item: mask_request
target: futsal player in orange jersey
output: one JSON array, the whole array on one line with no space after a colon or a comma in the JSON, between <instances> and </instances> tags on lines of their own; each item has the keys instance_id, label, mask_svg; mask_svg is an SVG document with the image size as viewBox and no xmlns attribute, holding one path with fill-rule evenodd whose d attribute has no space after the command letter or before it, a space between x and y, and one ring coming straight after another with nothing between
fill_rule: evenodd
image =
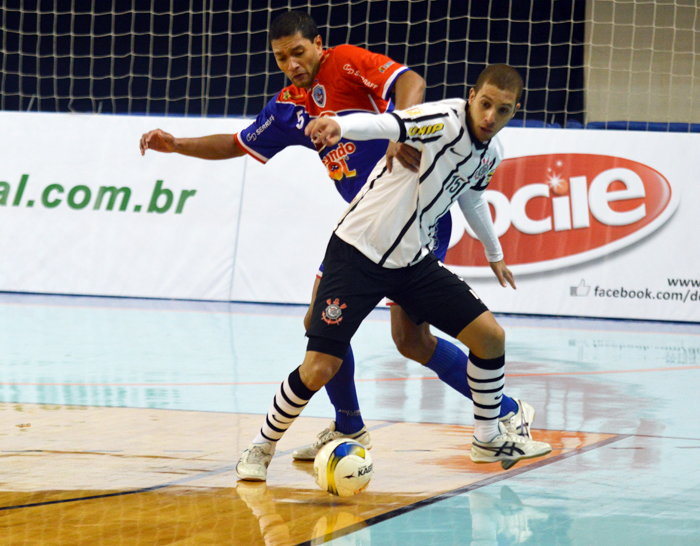
<instances>
[{"instance_id":1,"label":"futsal player in orange jersey","mask_svg":"<svg viewBox=\"0 0 700 546\"><path fill-rule=\"evenodd\" d=\"M342 139L332 146L315 146L303 132L309 121L324 115L345 115L355 113L387 113L395 108L404 109L422 102L425 85L423 78L405 66L383 55L349 45L325 49L313 19L306 12L290 11L276 18L271 25L269 38L276 63L292 82L269 102L251 125L237 134L212 135L198 138L177 138L159 129L144 134L139 142L142 155L149 149L207 159L228 159L248 154L264 163L288 146L300 145L317 151L338 191L347 202L351 201L365 183L373 167L386 155L386 167L391 170L394 158L406 168L418 172L421 154L416 149L384 140L356 141ZM416 324L398 305L391 306L392 336L401 354L431 368L448 384L470 399L471 393L466 377L467 355L452 343L432 335L428 323ZM336 438L349 437L371 448L371 439L362 419L354 383L354 357L350 346L338 372L325 387L337 413L329 427L320 433L315 443L294 452L293 457L299 460L312 460L323 445ZM527 433L533 414L528 405L504 396L501 418L517 433ZM444 259L451 231L450 215L445 215L440 219L433 251L440 260ZM313 287L311 302L315 300L322 272L322 265ZM308 330L313 302L304 319ZM505 287L506 279L498 278Z\"/></svg>"}]
</instances>

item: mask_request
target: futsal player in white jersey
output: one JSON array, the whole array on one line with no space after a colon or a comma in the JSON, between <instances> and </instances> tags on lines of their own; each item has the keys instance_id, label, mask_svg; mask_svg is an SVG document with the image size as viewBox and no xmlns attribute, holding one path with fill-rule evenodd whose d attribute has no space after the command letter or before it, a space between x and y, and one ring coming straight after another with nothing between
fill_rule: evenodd
<instances>
[{"instance_id":1,"label":"futsal player in white jersey","mask_svg":"<svg viewBox=\"0 0 700 546\"><path fill-rule=\"evenodd\" d=\"M324 271L314 305L305 360L280 386L261 429L236 466L239 479L264 480L277 443L314 394L326 384L338 370L354 332L384 296L398 303L417 324L423 320L463 342L470 350L466 374L473 397L475 424L470 456L475 463L499 462L507 469L521 459L543 456L551 451L550 445L508 431L499 418L505 373L505 332L485 305L464 281L444 267L431 251L437 222L457 200L485 248L489 262L499 281L515 286L512 274L506 266L483 192L503 155L496 135L518 111L523 82L516 70L506 65L491 65L483 71L467 100L455 99L439 101L381 115L355 114L341 118L321 117L307 125L306 132L317 145L334 145L342 137L360 141L381 138L407 143L423 151L418 174L398 166L389 172L383 161L379 162L336 226L324 257Z\"/></svg>"}]
</instances>

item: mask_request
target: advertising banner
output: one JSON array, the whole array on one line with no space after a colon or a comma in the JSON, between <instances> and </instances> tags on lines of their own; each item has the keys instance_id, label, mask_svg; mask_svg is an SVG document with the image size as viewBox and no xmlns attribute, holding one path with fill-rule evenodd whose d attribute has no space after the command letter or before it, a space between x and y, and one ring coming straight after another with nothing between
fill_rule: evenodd
<instances>
[{"instance_id":1,"label":"advertising banner","mask_svg":"<svg viewBox=\"0 0 700 546\"><path fill-rule=\"evenodd\" d=\"M165 122L173 134L196 136L218 132L231 132L231 120L215 120L1 112L0 212L0 291L222 300L230 296L243 176L247 159L234 162L203 161L171 154L155 154L141 157L138 147L141 134Z\"/></svg>"},{"instance_id":2,"label":"advertising banner","mask_svg":"<svg viewBox=\"0 0 700 546\"><path fill-rule=\"evenodd\" d=\"M500 287L487 264L480 242L474 239L460 212L453 209L454 229L446 264L469 282L492 310L504 312L536 314L700 321L700 256L695 243L700 237L700 226L692 209L700 196L697 176L700 160L694 151L700 143L700 135L606 131L575 131L508 128L501 133L507 158L497 170L486 192L507 264L516 276L517 291Z\"/></svg>"},{"instance_id":3,"label":"advertising banner","mask_svg":"<svg viewBox=\"0 0 700 546\"><path fill-rule=\"evenodd\" d=\"M265 165L248 156L218 162L149 151L142 157L138 146L143 133L158 127L180 138L235 133L248 125L250 120L0 112L2 157L0 169L0 291L230 301L307 303L330 233L346 204L338 195L316 153L298 146L281 152Z\"/></svg>"},{"instance_id":4,"label":"advertising banner","mask_svg":"<svg viewBox=\"0 0 700 546\"><path fill-rule=\"evenodd\" d=\"M308 304L313 282L333 227L347 205L336 192L316 154L302 147L288 148L264 165L249 156L223 161L210 161L149 151L142 158L137 147L141 135L157 126L179 137L236 132L249 124L247 120L17 113L2 112L0 176L0 287L1 291ZM700 231L694 204L699 202L700 134L506 128L501 134L506 156L486 191L508 266L514 273L518 290L500 287L488 266L480 242L474 239L458 207L453 208L453 235L445 264L463 277L494 312L686 321L700 321L700 253L695 249Z\"/></svg>"}]
</instances>

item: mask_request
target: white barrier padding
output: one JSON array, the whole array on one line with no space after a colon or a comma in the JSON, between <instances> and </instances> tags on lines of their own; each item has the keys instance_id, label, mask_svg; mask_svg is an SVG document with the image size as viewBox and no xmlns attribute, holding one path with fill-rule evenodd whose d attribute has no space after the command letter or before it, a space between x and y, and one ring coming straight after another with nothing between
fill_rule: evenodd
<instances>
[{"instance_id":1,"label":"white barrier padding","mask_svg":"<svg viewBox=\"0 0 700 546\"><path fill-rule=\"evenodd\" d=\"M189 299L308 303L315 274L336 221L346 207L314 152L297 146L284 151L264 165L250 157L211 161L149 151L142 158L137 145L143 132L159 127L179 137L237 132L248 124L247 120L17 113L2 112L0 183L0 287L2 291ZM458 209L453 211L453 236L446 264L466 279L493 312L690 321L700 321L700 254L695 250L700 228L693 211L700 200L698 134L506 128L501 134L507 157L486 190L507 263L516 276L517 290L500 288Z\"/></svg>"}]
</instances>

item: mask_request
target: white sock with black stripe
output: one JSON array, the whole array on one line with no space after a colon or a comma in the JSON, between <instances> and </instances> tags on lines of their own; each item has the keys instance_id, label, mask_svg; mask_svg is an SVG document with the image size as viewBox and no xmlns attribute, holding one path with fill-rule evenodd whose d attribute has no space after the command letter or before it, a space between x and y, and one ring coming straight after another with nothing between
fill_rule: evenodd
<instances>
[{"instance_id":1,"label":"white sock with black stripe","mask_svg":"<svg viewBox=\"0 0 700 546\"><path fill-rule=\"evenodd\" d=\"M253 441L254 445L267 442L274 448L286 431L300 414L316 391L309 390L303 383L297 367L280 386L269 409L262 427Z\"/></svg>"},{"instance_id":2,"label":"white sock with black stripe","mask_svg":"<svg viewBox=\"0 0 700 546\"><path fill-rule=\"evenodd\" d=\"M505 380L504 369L505 357L503 356L492 359L481 359L470 352L467 368L467 377L473 398L475 423L474 428L474 436L478 441L489 442L499 434L498 422L500 411L501 401Z\"/></svg>"}]
</instances>

